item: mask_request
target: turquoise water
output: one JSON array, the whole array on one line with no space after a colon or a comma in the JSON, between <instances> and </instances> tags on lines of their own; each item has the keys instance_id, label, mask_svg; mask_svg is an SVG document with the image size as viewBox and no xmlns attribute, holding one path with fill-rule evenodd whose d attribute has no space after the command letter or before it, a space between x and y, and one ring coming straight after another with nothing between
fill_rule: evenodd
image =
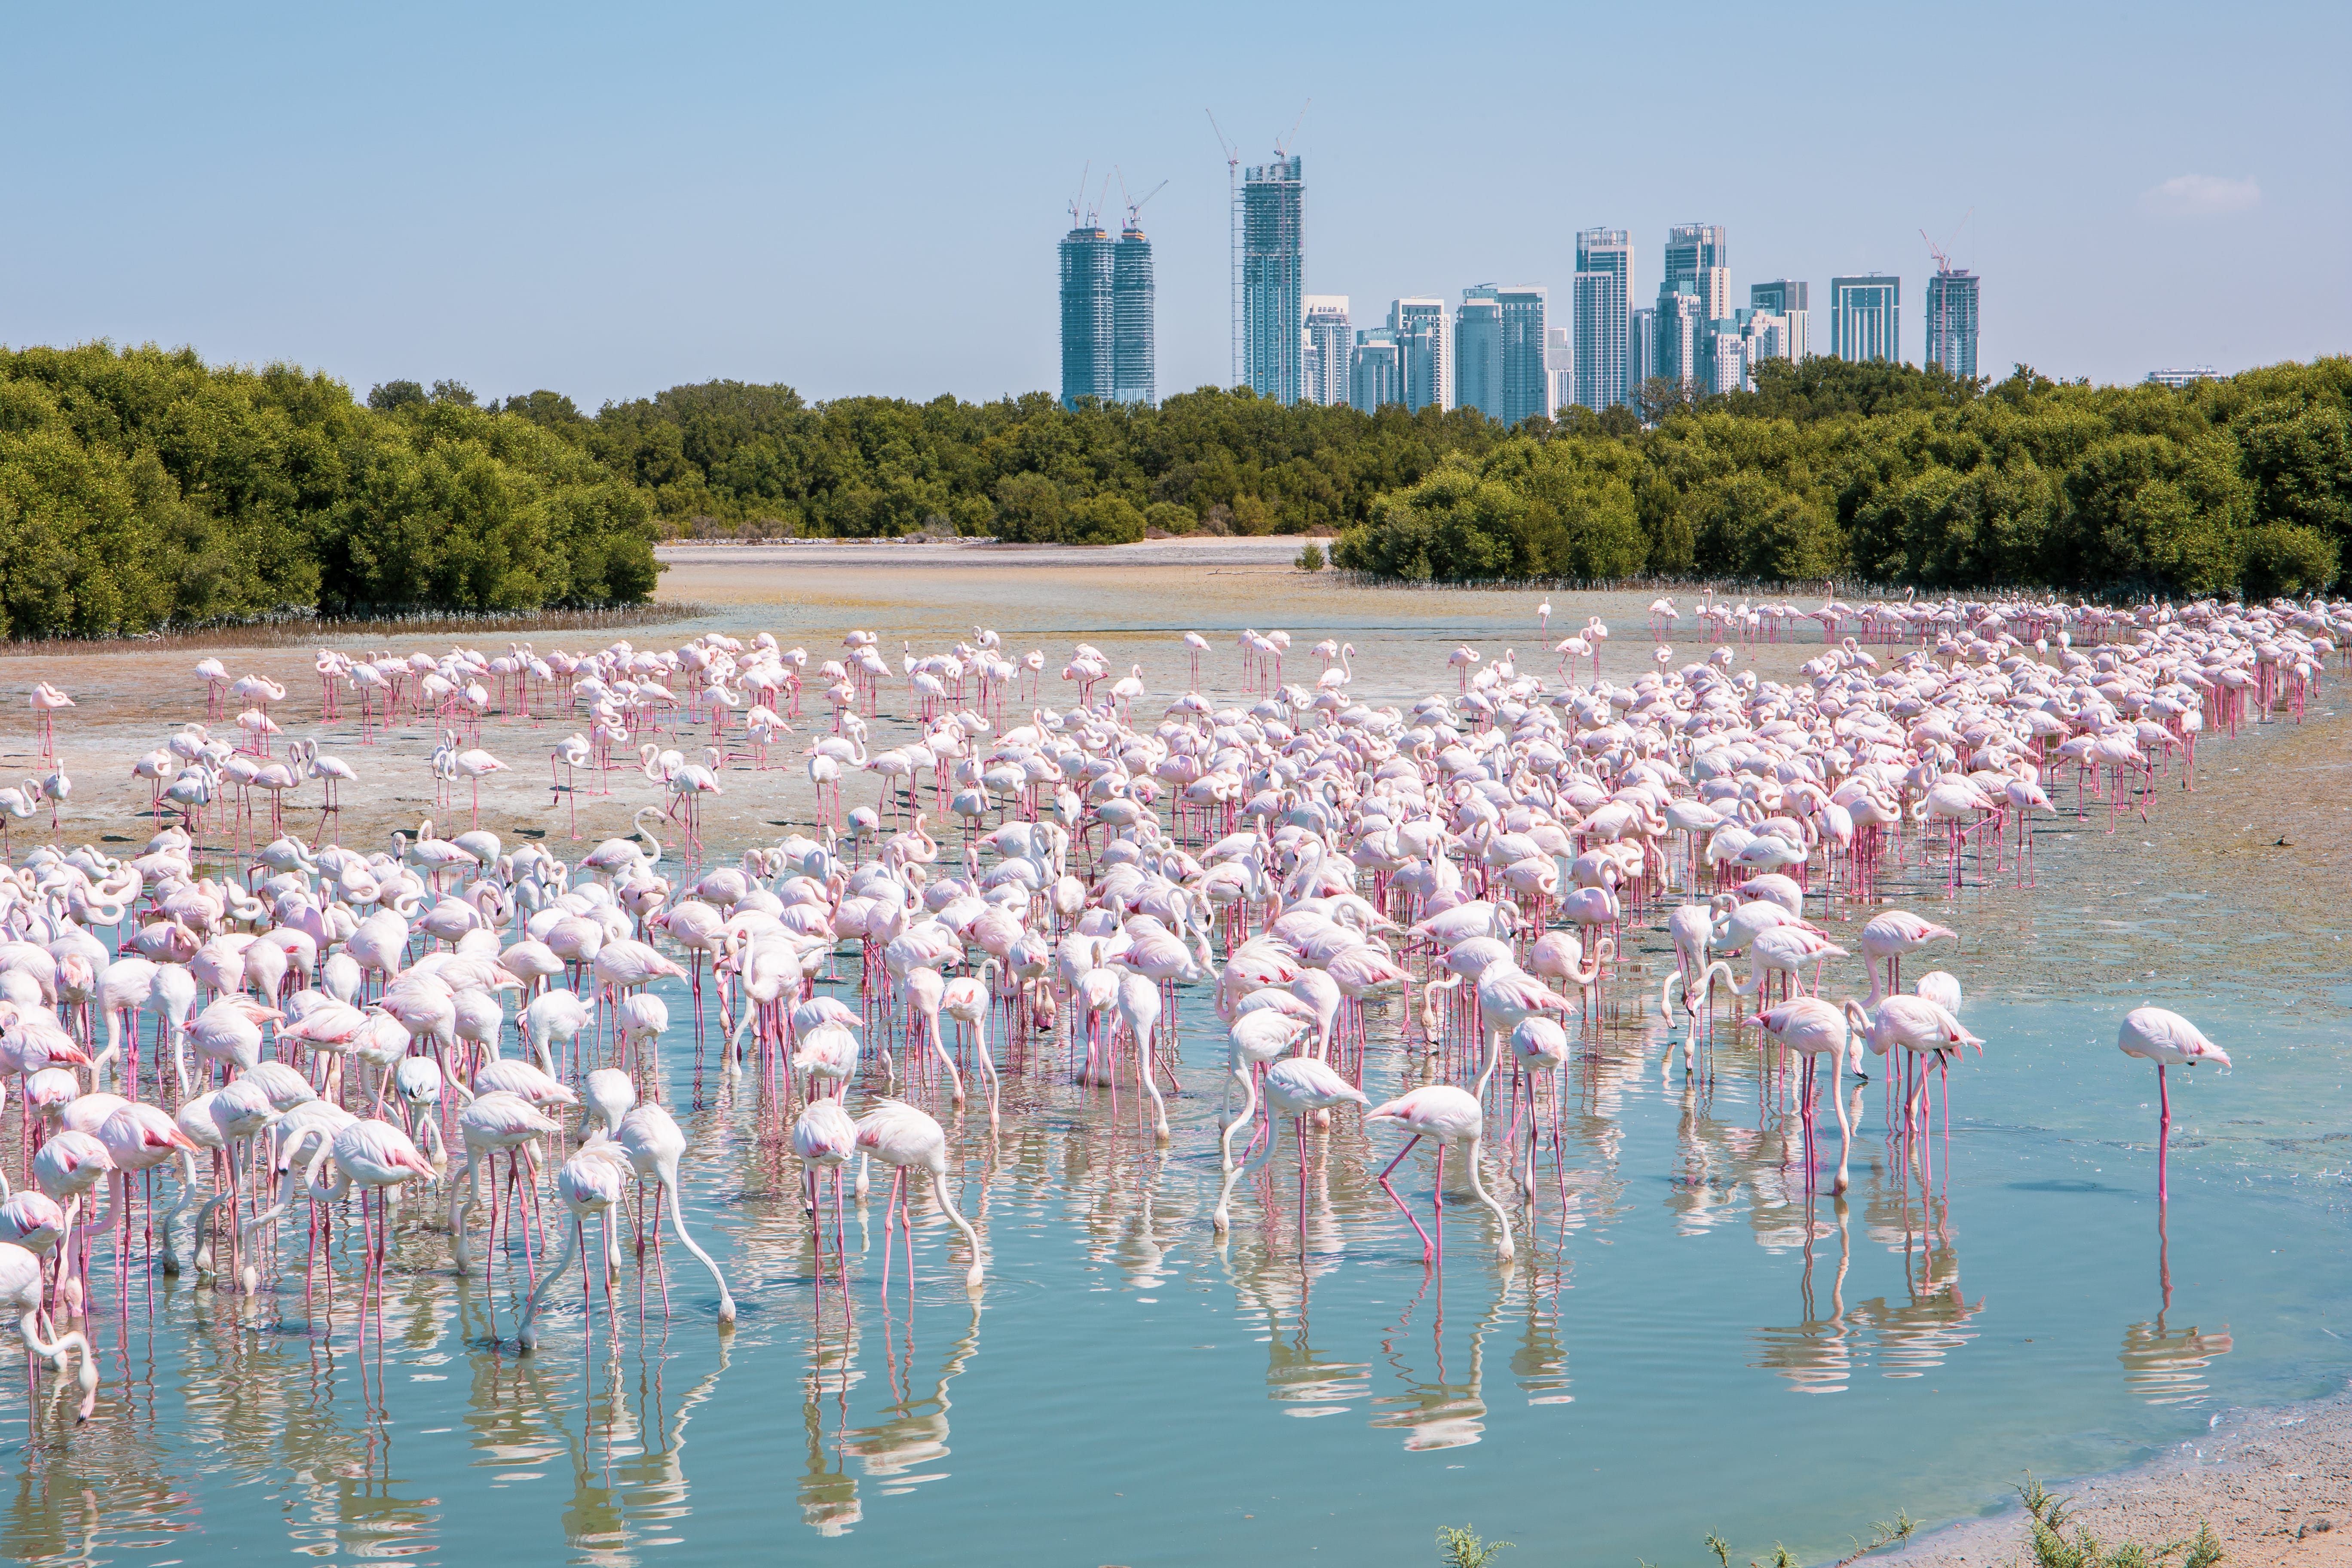
<instances>
[{"instance_id":1,"label":"turquoise water","mask_svg":"<svg viewBox=\"0 0 2352 1568\"><path fill-rule=\"evenodd\" d=\"M1660 1071L1656 933L1610 984L1611 1012L1568 1080L1560 1171L1546 1156L1515 1269L1497 1268L1483 1209L1449 1203L1444 1268L1424 1270L1416 1237L1372 1180L1401 1142L1343 1115L1298 1173L1287 1136L1220 1247L1207 1225L1217 1185L1213 1076L1223 1047L1203 994L1183 995L1184 1084L1164 1151L1139 1131L1132 1094L1075 1089L1043 1059L1008 1077L1003 1130L953 1125L957 1199L987 1241L987 1285L965 1291L961 1237L919 1202L914 1296L880 1297L881 1196L849 1217L853 1301L817 1300L795 1163L748 1092L705 1077L674 1028L666 1069L689 1134L688 1218L728 1268L742 1317L722 1334L708 1278L672 1247L669 1319L625 1269L616 1336L600 1298L592 1332L572 1295L531 1357L490 1346L482 1284L451 1277L445 1237L404 1236L390 1273L384 1412L370 1414L343 1310L331 1333L304 1316L299 1272L250 1305L184 1279L136 1293L127 1342L106 1329L99 1417L26 1440L21 1380L0 1378L0 1450L17 1477L5 1536L18 1559L163 1564L292 1552L322 1561L1074 1563L1425 1562L1435 1527L1465 1522L1552 1562L1696 1563L1711 1530L1744 1562L1782 1542L1806 1562L1843 1557L1875 1519L1946 1519L1990 1505L2028 1468L2048 1477L2115 1467L2201 1429L2221 1405L2293 1400L2337 1385L2347 1365L2343 958L2328 932L2307 929L2308 879L2216 868L2209 851L2230 766L2302 764L2341 750L2337 719L2211 748L2205 795L2165 802L2151 825L2048 824L2034 889L1887 888L1966 938L1931 956L1969 985L1966 1021L1990 1044L1954 1073L1926 1184L1887 1144L1882 1085L1864 1086L1850 1202L1806 1195L1792 1126L1759 1086L1757 1054L1720 1030L1710 1084ZM2227 1075L2175 1075L2169 1216L2154 1204L2154 1075L2113 1048L2121 1012L2150 1001L2196 1016L2237 1061ZM1368 1089L1410 1082L1392 1011L1372 1015ZM1398 1170L1397 1187L1427 1224L1433 1167L1423 1152ZM510 1324L517 1270L500 1268L497 1308Z\"/></svg>"}]
</instances>

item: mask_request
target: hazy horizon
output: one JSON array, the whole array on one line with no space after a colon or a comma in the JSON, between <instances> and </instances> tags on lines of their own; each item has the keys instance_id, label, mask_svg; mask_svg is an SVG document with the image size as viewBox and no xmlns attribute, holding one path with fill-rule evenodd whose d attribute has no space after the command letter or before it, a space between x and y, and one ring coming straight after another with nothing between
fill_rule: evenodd
<instances>
[{"instance_id":1,"label":"hazy horizon","mask_svg":"<svg viewBox=\"0 0 2352 1568\"><path fill-rule=\"evenodd\" d=\"M6 25L19 72L5 105L16 241L0 258L0 343L153 341L226 362L295 361L352 384L452 377L489 398L546 386L593 406L710 378L789 383L812 400L869 394L980 399L1058 387L1055 251L1087 165L1090 205L1115 164L1137 195L1167 180L1142 213L1158 264L1160 395L1228 381L1227 171L1204 109L1255 163L1291 130L1307 174L1307 289L1349 296L1357 326L1378 321L1389 299L1491 282L1547 284L1553 326L1566 326L1577 229L1632 229L1637 305L1654 296L1667 224L1725 224L1736 300L1768 278L1827 279L1877 269L1902 277L1904 357L1920 358L1928 235L1983 278L1980 368L2130 383L2158 366L2209 364L2222 372L2352 348L2352 210L2343 170L2352 103L2336 80L2352 26L2341 9L2272 5L2221 15L2170 4L2116 18L1988 5L1955 43L1956 16L1816 5L1785 17L1702 5L1680 18L1499 13L1474 27L1394 7L1211 8L1175 23L1050 5L1010 26L929 7L799 17L716 5L653 16L591 9L315 14L298 8L14 16Z\"/></svg>"}]
</instances>

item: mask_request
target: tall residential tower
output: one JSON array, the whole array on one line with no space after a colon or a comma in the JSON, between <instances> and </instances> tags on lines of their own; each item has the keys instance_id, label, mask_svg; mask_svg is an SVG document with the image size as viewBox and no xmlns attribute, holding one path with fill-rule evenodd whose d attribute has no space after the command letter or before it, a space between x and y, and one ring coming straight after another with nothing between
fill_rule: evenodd
<instances>
[{"instance_id":1,"label":"tall residential tower","mask_svg":"<svg viewBox=\"0 0 2352 1568\"><path fill-rule=\"evenodd\" d=\"M1150 242L1131 218L1112 249L1111 281L1112 315L1111 398L1120 404L1156 404L1155 289Z\"/></svg>"},{"instance_id":2,"label":"tall residential tower","mask_svg":"<svg viewBox=\"0 0 2352 1568\"><path fill-rule=\"evenodd\" d=\"M1852 361L1880 360L1900 362L1899 328L1899 279L1875 273L1864 276L1833 277L1831 280L1832 352L1834 356Z\"/></svg>"},{"instance_id":3,"label":"tall residential tower","mask_svg":"<svg viewBox=\"0 0 2352 1568\"><path fill-rule=\"evenodd\" d=\"M1062 363L1061 398L1065 406L1074 406L1085 399L1110 400L1114 395L1114 245L1108 232L1090 221L1070 230L1059 246Z\"/></svg>"},{"instance_id":4,"label":"tall residential tower","mask_svg":"<svg viewBox=\"0 0 2352 1568\"><path fill-rule=\"evenodd\" d=\"M1784 318L1784 345L1778 356L1801 361L1809 355L1809 286L1807 281L1785 279L1750 285L1750 306L1756 312Z\"/></svg>"},{"instance_id":5,"label":"tall residential tower","mask_svg":"<svg viewBox=\"0 0 2352 1568\"><path fill-rule=\"evenodd\" d=\"M1501 312L1496 288L1490 284L1466 288L1454 317L1454 406L1475 408L1491 419L1502 417Z\"/></svg>"},{"instance_id":6,"label":"tall residential tower","mask_svg":"<svg viewBox=\"0 0 2352 1568\"><path fill-rule=\"evenodd\" d=\"M1352 337L1349 316L1349 301L1348 296L1307 296L1305 300L1304 357L1304 400L1323 405L1349 403Z\"/></svg>"},{"instance_id":7,"label":"tall residential tower","mask_svg":"<svg viewBox=\"0 0 2352 1568\"><path fill-rule=\"evenodd\" d=\"M1632 384L1628 348L1633 284L1633 254L1629 230L1592 228L1578 232L1574 289L1574 399L1595 412L1627 402Z\"/></svg>"},{"instance_id":8,"label":"tall residential tower","mask_svg":"<svg viewBox=\"0 0 2352 1568\"><path fill-rule=\"evenodd\" d=\"M1499 312L1500 411L1497 416L1506 424L1514 426L1533 416L1552 414L1547 351L1547 290L1538 284L1499 288L1496 294Z\"/></svg>"},{"instance_id":9,"label":"tall residential tower","mask_svg":"<svg viewBox=\"0 0 2352 1568\"><path fill-rule=\"evenodd\" d=\"M1261 397L1286 405L1299 402L1304 390L1303 181L1300 158L1292 156L1245 168L1242 194L1242 289L1244 382Z\"/></svg>"},{"instance_id":10,"label":"tall residential tower","mask_svg":"<svg viewBox=\"0 0 2352 1568\"><path fill-rule=\"evenodd\" d=\"M1433 404L1443 411L1454 407L1454 341L1444 300L1432 297L1406 297L1392 300L1386 323L1398 349L1402 396L1408 413Z\"/></svg>"},{"instance_id":11,"label":"tall residential tower","mask_svg":"<svg viewBox=\"0 0 2352 1568\"><path fill-rule=\"evenodd\" d=\"M1926 302L1926 342L1923 358L1926 364L1939 364L1956 379L1972 380L1977 376L1979 322L1979 279L1965 268L1943 267L1929 279Z\"/></svg>"}]
</instances>

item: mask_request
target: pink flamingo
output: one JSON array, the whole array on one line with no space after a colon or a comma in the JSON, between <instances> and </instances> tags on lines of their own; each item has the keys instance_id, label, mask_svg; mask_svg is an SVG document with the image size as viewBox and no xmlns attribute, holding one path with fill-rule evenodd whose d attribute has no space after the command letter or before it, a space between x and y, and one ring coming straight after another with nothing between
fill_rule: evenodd
<instances>
[{"instance_id":1,"label":"pink flamingo","mask_svg":"<svg viewBox=\"0 0 2352 1568\"><path fill-rule=\"evenodd\" d=\"M891 1214L896 1211L906 1240L909 1293L912 1289L912 1248L911 1216L907 1205L906 1190L910 1170L919 1168L929 1173L936 1199L951 1222L962 1232L974 1256L966 1275L967 1288L977 1289L984 1280L980 1244L974 1228L956 1206L946 1184L947 1162L945 1131L938 1121L918 1108L889 1097L877 1097L872 1109L856 1121L857 1148L894 1168L891 1193L886 1209L885 1255L887 1292Z\"/></svg>"},{"instance_id":2,"label":"pink flamingo","mask_svg":"<svg viewBox=\"0 0 2352 1568\"><path fill-rule=\"evenodd\" d=\"M2160 1125L2158 1164L2158 1204L2168 1203L2168 1164L2170 1116L2166 1070L2168 1066L2192 1067L2200 1062L2212 1062L2227 1069L2231 1064L2227 1054L2210 1041L2196 1026L2179 1015L2160 1007L2142 1006L2126 1015L2120 1026L2117 1046L2124 1054L2154 1062L2159 1070Z\"/></svg>"},{"instance_id":3,"label":"pink flamingo","mask_svg":"<svg viewBox=\"0 0 2352 1568\"><path fill-rule=\"evenodd\" d=\"M37 721L41 745L40 756L44 762L55 758L54 720L57 710L77 706L74 700L60 689L50 683L44 681L36 684L31 690L29 701Z\"/></svg>"},{"instance_id":4,"label":"pink flamingo","mask_svg":"<svg viewBox=\"0 0 2352 1568\"><path fill-rule=\"evenodd\" d=\"M1433 1201L1433 1218L1442 1242L1444 1152L1456 1144L1465 1147L1470 1184L1475 1194L1494 1215L1501 1233L1497 1247L1497 1258L1507 1266L1515 1257L1510 1220L1499 1203L1485 1189L1479 1176L1478 1157L1483 1131L1483 1114L1477 1098L1466 1090L1451 1085L1429 1085L1412 1090L1367 1111L1365 1121L1391 1121L1411 1131L1413 1135L1377 1179L1422 1238L1425 1266L1438 1258L1438 1247L1395 1191L1391 1179L1393 1171L1417 1143L1426 1137L1437 1143L1437 1172Z\"/></svg>"},{"instance_id":5,"label":"pink flamingo","mask_svg":"<svg viewBox=\"0 0 2352 1568\"><path fill-rule=\"evenodd\" d=\"M58 1373L64 1373L68 1352L78 1350L81 1354L77 1375L81 1393L77 1421L87 1420L93 1411L98 1380L93 1352L87 1337L76 1330L49 1340L42 1339L39 1327L44 1317L42 1266L37 1255L20 1245L0 1242L0 1310L16 1315L17 1331L29 1354L47 1359ZM35 1402L28 1387L28 1419Z\"/></svg>"}]
</instances>

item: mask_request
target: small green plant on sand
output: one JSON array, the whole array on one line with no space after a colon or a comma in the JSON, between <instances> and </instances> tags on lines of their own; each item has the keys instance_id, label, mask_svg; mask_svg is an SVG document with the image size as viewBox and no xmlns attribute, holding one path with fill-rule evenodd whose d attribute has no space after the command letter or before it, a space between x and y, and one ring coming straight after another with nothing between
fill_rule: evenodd
<instances>
[{"instance_id":1,"label":"small green plant on sand","mask_svg":"<svg viewBox=\"0 0 2352 1568\"><path fill-rule=\"evenodd\" d=\"M1483 1568L1502 1551L1514 1544L1507 1542L1486 1542L1467 1525L1461 1527L1441 1527L1436 1533L1436 1541L1441 1552L1440 1562L1444 1568Z\"/></svg>"},{"instance_id":2,"label":"small green plant on sand","mask_svg":"<svg viewBox=\"0 0 2352 1568\"><path fill-rule=\"evenodd\" d=\"M2084 1527L2077 1525L2071 1542L2063 1531L2072 1514L2072 1499L2054 1496L2028 1471L2026 1481L2017 1489L2028 1512L2032 1549L2039 1568L2168 1568L2178 1557L2180 1568L2213 1568L2224 1559L2223 1549L2207 1521L2201 1521L2195 1538L2156 1545L2131 1542L2107 1548Z\"/></svg>"},{"instance_id":3,"label":"small green plant on sand","mask_svg":"<svg viewBox=\"0 0 2352 1568\"><path fill-rule=\"evenodd\" d=\"M1327 563L1326 554L1321 545L1311 539L1303 547L1295 560L1295 565L1300 570L1312 573L1323 570Z\"/></svg>"}]
</instances>

